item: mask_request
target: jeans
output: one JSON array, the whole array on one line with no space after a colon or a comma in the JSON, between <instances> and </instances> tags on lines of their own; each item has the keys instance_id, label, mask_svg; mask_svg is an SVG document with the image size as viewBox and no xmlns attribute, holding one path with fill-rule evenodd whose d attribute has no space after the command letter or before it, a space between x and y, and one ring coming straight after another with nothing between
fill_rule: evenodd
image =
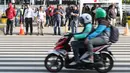
<instances>
[{"instance_id":1,"label":"jeans","mask_svg":"<svg viewBox=\"0 0 130 73\"><path fill-rule=\"evenodd\" d=\"M72 41L71 43L74 55L75 62L79 62L80 60L80 56L81 56L87 51L84 47L84 41Z\"/></svg>"},{"instance_id":2,"label":"jeans","mask_svg":"<svg viewBox=\"0 0 130 73\"><path fill-rule=\"evenodd\" d=\"M15 26L18 26L19 25L19 21L17 17L15 17Z\"/></svg>"},{"instance_id":3,"label":"jeans","mask_svg":"<svg viewBox=\"0 0 130 73\"><path fill-rule=\"evenodd\" d=\"M57 33L57 26L58 28L58 35L62 34L61 33L60 28L61 24L61 20L55 20L54 31L55 36Z\"/></svg>"},{"instance_id":4,"label":"jeans","mask_svg":"<svg viewBox=\"0 0 130 73\"><path fill-rule=\"evenodd\" d=\"M46 22L45 26L49 26L49 16L46 16Z\"/></svg>"},{"instance_id":5,"label":"jeans","mask_svg":"<svg viewBox=\"0 0 130 73\"><path fill-rule=\"evenodd\" d=\"M67 25L67 21L68 21L68 25L69 29L70 27L71 18L69 16L66 16L65 23L65 25Z\"/></svg>"},{"instance_id":6,"label":"jeans","mask_svg":"<svg viewBox=\"0 0 130 73\"><path fill-rule=\"evenodd\" d=\"M93 55L93 50L94 46L98 46L107 44L109 40L105 40L105 39L101 37L97 37L95 38L94 38L90 40L86 39L85 41L85 45L89 54L92 55Z\"/></svg>"},{"instance_id":7,"label":"jeans","mask_svg":"<svg viewBox=\"0 0 130 73\"><path fill-rule=\"evenodd\" d=\"M94 26L96 22L95 21L95 15L96 14L92 13L92 23Z\"/></svg>"},{"instance_id":8,"label":"jeans","mask_svg":"<svg viewBox=\"0 0 130 73\"><path fill-rule=\"evenodd\" d=\"M22 22L23 25L24 23L24 16L21 15L20 18L20 24Z\"/></svg>"},{"instance_id":9,"label":"jeans","mask_svg":"<svg viewBox=\"0 0 130 73\"><path fill-rule=\"evenodd\" d=\"M71 25L71 29L73 34L76 33L77 33L78 20L72 20L70 24Z\"/></svg>"},{"instance_id":10,"label":"jeans","mask_svg":"<svg viewBox=\"0 0 130 73\"><path fill-rule=\"evenodd\" d=\"M13 29L13 20L7 19L7 23L6 30L6 34L9 34L9 29L10 31L11 36L12 35Z\"/></svg>"},{"instance_id":11,"label":"jeans","mask_svg":"<svg viewBox=\"0 0 130 73\"><path fill-rule=\"evenodd\" d=\"M50 16L49 19L49 26L53 26L53 16Z\"/></svg>"}]
</instances>

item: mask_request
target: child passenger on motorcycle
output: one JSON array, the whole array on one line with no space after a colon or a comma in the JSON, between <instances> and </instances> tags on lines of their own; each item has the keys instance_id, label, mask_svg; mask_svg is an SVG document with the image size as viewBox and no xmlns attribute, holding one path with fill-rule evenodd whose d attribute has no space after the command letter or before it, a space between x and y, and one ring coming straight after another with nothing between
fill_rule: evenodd
<instances>
[{"instance_id":1,"label":"child passenger on motorcycle","mask_svg":"<svg viewBox=\"0 0 130 73\"><path fill-rule=\"evenodd\" d=\"M78 62L80 62L80 59L79 59L79 52L82 51L84 52L84 51L87 51L85 49L80 49L80 48L83 48L84 47L84 41L88 35L92 31L92 18L90 14L85 13L83 14L79 17L79 21L81 24L83 24L84 28L83 31L81 33L76 33L76 34L74 34L74 38L76 41L72 41L71 44L73 49L73 52L74 52L74 59L75 59L75 62L70 63L70 65L74 65L77 64ZM79 49L80 49L80 50Z\"/></svg>"},{"instance_id":2,"label":"child passenger on motorcycle","mask_svg":"<svg viewBox=\"0 0 130 73\"><path fill-rule=\"evenodd\" d=\"M96 20L98 21L98 25L94 32L93 32L90 34L88 36L85 40L85 43L87 51L90 56L88 57L84 60L82 61L92 63L94 62L93 51L94 46L100 46L108 43L109 42L110 32L110 26L109 28L110 24L108 20L106 20L106 11L103 9L102 8L98 8L97 10L96 8Z\"/></svg>"}]
</instances>

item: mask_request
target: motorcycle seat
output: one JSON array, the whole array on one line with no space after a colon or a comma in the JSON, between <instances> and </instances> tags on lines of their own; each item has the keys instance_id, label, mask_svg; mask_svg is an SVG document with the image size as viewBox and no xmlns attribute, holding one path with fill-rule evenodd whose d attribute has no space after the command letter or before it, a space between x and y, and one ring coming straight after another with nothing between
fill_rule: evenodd
<instances>
[{"instance_id":1,"label":"motorcycle seat","mask_svg":"<svg viewBox=\"0 0 130 73\"><path fill-rule=\"evenodd\" d=\"M106 48L110 46L111 45L113 44L110 42L109 43L99 46L95 47L94 45L93 52L95 52L100 49L102 48Z\"/></svg>"},{"instance_id":2,"label":"motorcycle seat","mask_svg":"<svg viewBox=\"0 0 130 73\"><path fill-rule=\"evenodd\" d=\"M98 47L107 45L111 45L113 43L109 42L107 44L95 45L94 46L94 47Z\"/></svg>"}]
</instances>

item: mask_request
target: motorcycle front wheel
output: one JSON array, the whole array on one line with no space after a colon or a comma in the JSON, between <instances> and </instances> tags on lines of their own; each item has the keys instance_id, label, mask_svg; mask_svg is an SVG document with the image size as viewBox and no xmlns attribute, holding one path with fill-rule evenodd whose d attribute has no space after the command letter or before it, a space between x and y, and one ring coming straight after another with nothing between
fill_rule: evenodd
<instances>
[{"instance_id":1,"label":"motorcycle front wheel","mask_svg":"<svg viewBox=\"0 0 130 73\"><path fill-rule=\"evenodd\" d=\"M58 56L54 54L49 54L45 59L45 67L48 71L53 72L59 72L63 67L63 61L62 57Z\"/></svg>"},{"instance_id":2,"label":"motorcycle front wheel","mask_svg":"<svg viewBox=\"0 0 130 73\"><path fill-rule=\"evenodd\" d=\"M110 71L113 67L114 63L113 58L108 54L103 53L101 54L100 55L101 61L103 64L103 66L101 67L95 66L95 70L99 72L100 73L106 73Z\"/></svg>"}]
</instances>

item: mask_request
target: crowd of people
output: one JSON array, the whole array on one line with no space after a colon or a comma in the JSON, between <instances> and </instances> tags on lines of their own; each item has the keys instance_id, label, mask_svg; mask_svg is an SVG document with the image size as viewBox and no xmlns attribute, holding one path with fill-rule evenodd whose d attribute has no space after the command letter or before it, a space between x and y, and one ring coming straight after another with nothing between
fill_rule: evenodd
<instances>
[{"instance_id":1,"label":"crowd of people","mask_svg":"<svg viewBox=\"0 0 130 73\"><path fill-rule=\"evenodd\" d=\"M30 26L30 35L34 34L33 33L33 22L35 21L37 25L38 31L38 36L39 34L43 35L44 33L43 34L44 29L43 31L44 26L46 27L50 27L50 26L54 27L54 35L61 35L61 31L60 27L63 26L68 26L68 30L71 30L73 34L74 33L77 33L77 28L79 25L79 9L78 5L69 5L65 8L61 5L57 5L57 7L53 6L55 5L49 5L45 10L42 5L38 8L34 8L36 9L32 8L29 4L22 6L19 10L14 4L14 8L13 6L10 2L9 5L9 6L7 10L6 9L6 14L8 19L7 22L6 35L8 35L9 33L9 29L10 31L10 35L12 35L13 31L13 25L17 26L21 23L23 23L25 25L26 29L26 35L28 35L28 30ZM95 3L93 7L87 6L89 5L84 4L83 8L82 13L87 13L91 15L92 17L92 24L95 25L96 25L95 10L100 7L101 7L100 5L96 4ZM114 5L110 5L107 10L107 18L111 23L111 24L115 25L116 24L116 20L117 10L116 10ZM57 31L58 29L58 33Z\"/></svg>"}]
</instances>

